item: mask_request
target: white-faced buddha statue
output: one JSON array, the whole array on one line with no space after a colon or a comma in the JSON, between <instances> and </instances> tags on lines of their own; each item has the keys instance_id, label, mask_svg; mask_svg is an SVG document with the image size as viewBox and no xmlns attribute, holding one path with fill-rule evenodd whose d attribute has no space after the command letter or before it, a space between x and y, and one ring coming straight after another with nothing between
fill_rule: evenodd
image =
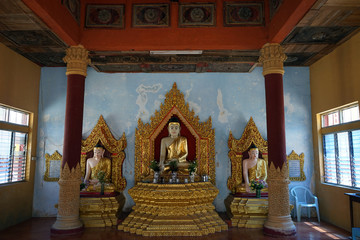
<instances>
[{"instance_id":1,"label":"white-faced buddha statue","mask_svg":"<svg viewBox=\"0 0 360 240\"><path fill-rule=\"evenodd\" d=\"M243 174L243 183L239 190L241 191L239 192L251 192L250 185L252 180L262 180L266 182L267 176L267 165L266 161L260 158L258 158L259 154L259 151L257 147L253 144L252 144L248 152L249 156L249 158L243 160L242 164ZM263 191L267 191L266 187Z\"/></svg>"},{"instance_id":2,"label":"white-faced buddha statue","mask_svg":"<svg viewBox=\"0 0 360 240\"><path fill-rule=\"evenodd\" d=\"M100 192L100 183L98 178L99 172L101 172L105 173L105 177L108 181L105 185L105 192L113 192L115 188L113 184L111 182L111 172L112 170L111 165L111 161L109 158L105 158L104 155L105 151L104 147L99 144L94 147L93 153L94 151L94 155L92 158L88 158L86 162L86 172L84 180L85 183L88 183L88 187L87 187L86 191L91 191Z\"/></svg>"}]
</instances>

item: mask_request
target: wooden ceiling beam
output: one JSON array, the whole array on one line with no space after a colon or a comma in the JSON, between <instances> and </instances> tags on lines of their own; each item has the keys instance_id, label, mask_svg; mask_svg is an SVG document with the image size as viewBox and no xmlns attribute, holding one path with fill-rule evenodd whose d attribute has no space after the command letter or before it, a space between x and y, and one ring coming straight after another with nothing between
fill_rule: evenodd
<instances>
[{"instance_id":1,"label":"wooden ceiling beam","mask_svg":"<svg viewBox=\"0 0 360 240\"><path fill-rule=\"evenodd\" d=\"M294 28L305 15L311 8L317 0L292 0L290 1L283 1L283 3L271 21L268 31L269 33L269 42L274 43L278 43L282 42L285 38Z\"/></svg>"},{"instance_id":2,"label":"wooden ceiling beam","mask_svg":"<svg viewBox=\"0 0 360 240\"><path fill-rule=\"evenodd\" d=\"M80 27L76 21L67 10L64 5L61 4L60 1L38 0L22 0L24 4L32 10L52 31L69 46L78 45L80 41Z\"/></svg>"}]
</instances>

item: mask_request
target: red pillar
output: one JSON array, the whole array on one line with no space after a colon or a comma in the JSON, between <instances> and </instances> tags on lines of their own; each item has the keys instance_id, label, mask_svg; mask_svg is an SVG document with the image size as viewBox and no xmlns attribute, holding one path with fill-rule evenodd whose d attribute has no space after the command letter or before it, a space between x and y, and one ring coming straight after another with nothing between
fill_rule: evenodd
<instances>
[{"instance_id":1,"label":"red pillar","mask_svg":"<svg viewBox=\"0 0 360 240\"><path fill-rule=\"evenodd\" d=\"M272 162L276 168L281 167L286 161L286 152L285 129L284 107L283 86L283 81L282 74L278 74L273 74L265 75L266 106L267 122L267 131L268 145L269 163Z\"/></svg>"},{"instance_id":2,"label":"red pillar","mask_svg":"<svg viewBox=\"0 0 360 240\"><path fill-rule=\"evenodd\" d=\"M84 229L79 217L80 190L81 176L80 163L82 132L84 95L84 89L87 65L89 64L88 51L79 45L68 48L64 60L67 65L67 90L66 107L65 124L64 137L63 158L61 168L59 184L59 189L58 212L56 221L51 229L51 235L68 235L80 233Z\"/></svg>"},{"instance_id":3,"label":"red pillar","mask_svg":"<svg viewBox=\"0 0 360 240\"><path fill-rule=\"evenodd\" d=\"M261 51L261 55L259 60L263 66L263 74L265 78L266 103L267 123L268 153L269 166L268 171L268 200L269 208L268 217L264 225L264 234L277 237L284 236L290 236L296 234L296 228L292 221L290 214L289 191L288 186L289 182L286 157L285 127L284 108L283 81L282 77L284 73L283 66L283 62L286 58L282 48L279 44L268 44L263 45Z\"/></svg>"},{"instance_id":4,"label":"red pillar","mask_svg":"<svg viewBox=\"0 0 360 240\"><path fill-rule=\"evenodd\" d=\"M75 74L68 75L67 86L66 109L65 121L64 138L63 157L62 166L63 169L66 162L70 169L75 168L80 161L82 133L83 117L84 93L85 80L85 76Z\"/></svg>"}]
</instances>

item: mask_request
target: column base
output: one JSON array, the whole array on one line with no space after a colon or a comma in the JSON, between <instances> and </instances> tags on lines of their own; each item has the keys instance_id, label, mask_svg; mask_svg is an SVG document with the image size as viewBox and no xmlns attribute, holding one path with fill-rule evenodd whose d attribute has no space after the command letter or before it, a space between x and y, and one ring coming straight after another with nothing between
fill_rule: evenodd
<instances>
[{"instance_id":1,"label":"column base","mask_svg":"<svg viewBox=\"0 0 360 240\"><path fill-rule=\"evenodd\" d=\"M51 234L51 236L68 236L73 235L71 236L75 235L82 234L82 233L84 229L85 228L81 227L79 228L66 230L62 230L51 228L50 232Z\"/></svg>"},{"instance_id":2,"label":"column base","mask_svg":"<svg viewBox=\"0 0 360 240\"><path fill-rule=\"evenodd\" d=\"M286 216L268 216L268 218L264 225L264 229L263 230L264 234L269 236L276 237L287 236L291 236L296 234L296 228L292 220L290 215Z\"/></svg>"},{"instance_id":3,"label":"column base","mask_svg":"<svg viewBox=\"0 0 360 240\"><path fill-rule=\"evenodd\" d=\"M51 231L51 235L73 235L81 233L83 230L83 225L80 220L78 216L57 216L56 222L54 224L51 228L50 233Z\"/></svg>"}]
</instances>

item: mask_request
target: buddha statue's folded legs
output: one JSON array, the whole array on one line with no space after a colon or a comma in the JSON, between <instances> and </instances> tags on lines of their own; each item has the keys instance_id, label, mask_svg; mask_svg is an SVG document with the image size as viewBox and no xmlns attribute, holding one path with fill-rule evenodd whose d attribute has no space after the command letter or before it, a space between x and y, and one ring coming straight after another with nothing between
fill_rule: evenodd
<instances>
[{"instance_id":1,"label":"buddha statue's folded legs","mask_svg":"<svg viewBox=\"0 0 360 240\"><path fill-rule=\"evenodd\" d=\"M173 161L177 161L177 168L178 168L177 172L182 175L188 175L189 173L189 168L188 170L189 164L189 162L187 161L183 162L179 162L176 160L171 160ZM169 161L165 163L164 166L162 173L164 175L168 174L172 171L170 161Z\"/></svg>"}]
</instances>

